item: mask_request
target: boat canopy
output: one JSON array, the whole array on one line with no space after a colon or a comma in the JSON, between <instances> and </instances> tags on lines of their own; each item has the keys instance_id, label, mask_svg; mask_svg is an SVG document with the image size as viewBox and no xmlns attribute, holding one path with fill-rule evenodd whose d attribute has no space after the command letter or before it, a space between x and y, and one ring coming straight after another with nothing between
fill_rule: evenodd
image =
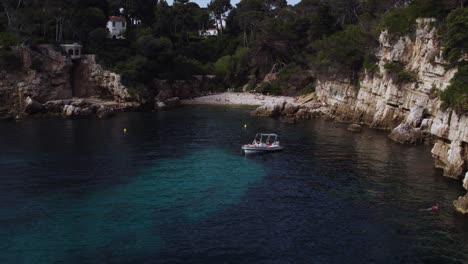
<instances>
[{"instance_id":1,"label":"boat canopy","mask_svg":"<svg viewBox=\"0 0 468 264\"><path fill-rule=\"evenodd\" d=\"M255 138L254 142L265 143L273 143L277 141L278 136L277 134L267 133L257 133L255 137Z\"/></svg>"}]
</instances>

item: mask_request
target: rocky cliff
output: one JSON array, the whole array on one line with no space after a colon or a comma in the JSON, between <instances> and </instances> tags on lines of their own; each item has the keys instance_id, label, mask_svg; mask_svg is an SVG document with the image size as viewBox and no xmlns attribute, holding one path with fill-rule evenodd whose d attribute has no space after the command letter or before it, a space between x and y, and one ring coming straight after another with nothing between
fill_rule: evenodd
<instances>
[{"instance_id":1,"label":"rocky cliff","mask_svg":"<svg viewBox=\"0 0 468 264\"><path fill-rule=\"evenodd\" d=\"M37 101L43 103L52 100L70 98L72 95L72 89L69 81L72 64L71 60L67 58L57 51L48 45L40 45L33 49L22 47L18 47L17 51L20 55L22 67L21 71L0 72L0 117L14 117L23 112L26 104L26 98L33 98Z\"/></svg>"},{"instance_id":2,"label":"rocky cliff","mask_svg":"<svg viewBox=\"0 0 468 264\"><path fill-rule=\"evenodd\" d=\"M49 113L62 114L66 117L72 118L96 115L101 117L106 116L115 111L133 109L139 106L139 101L131 97L127 88L121 84L119 75L105 70L96 63L94 56L85 54L82 59L73 61L58 49L51 45L40 45L33 48L25 47L18 47L16 51L20 54L22 69L8 72L0 72L0 118L17 118L24 114L30 115L40 113Z\"/></svg>"},{"instance_id":3,"label":"rocky cliff","mask_svg":"<svg viewBox=\"0 0 468 264\"><path fill-rule=\"evenodd\" d=\"M379 39L380 46L377 52L378 67L375 73L366 73L357 90L348 80L318 80L317 93L318 99L326 104L335 118L341 120L365 124L378 129L395 129L392 133L397 141L409 133L418 137L428 136L433 139L434 145L432 152L437 167L443 169L445 176L458 179L462 179L468 168L468 116L458 114L454 111L442 109L437 93L446 89L450 80L456 72L456 68L447 69L447 65L442 56L440 43L437 39L436 30L432 25L433 19L417 19L418 26L414 37L402 37L393 41L387 32L382 32ZM400 83L389 73L385 70L384 65L389 62L395 62L403 64L406 70L416 75L417 82L405 83ZM455 205L461 205L463 199L461 197Z\"/></svg>"},{"instance_id":4,"label":"rocky cliff","mask_svg":"<svg viewBox=\"0 0 468 264\"><path fill-rule=\"evenodd\" d=\"M378 60L376 71L366 72L358 85L353 84L350 80L330 77L318 79L314 101L320 104L301 104L296 113L296 118L308 118L319 113L340 121L364 124L376 129L393 130L390 135L391 139L403 143L413 144L425 142L434 144L432 151L436 167L443 169L445 176L461 180L468 168L468 116L458 114L454 111L441 109L441 100L437 97L438 92L446 89L457 70L456 68L448 69L447 64L443 59L441 45L437 38L437 32L433 25L434 19L418 19L416 32L413 37L407 36L394 39L386 32L382 32L379 38L380 45L376 52ZM401 82L391 73L386 70L384 66L389 63L397 63L404 66L405 71L415 77L416 82ZM454 203L459 211L468 212L468 196L460 199ZM282 112L273 106L263 106L258 112L270 107L272 112ZM287 109L288 105L283 105L281 109ZM464 186L468 189L468 184Z\"/></svg>"},{"instance_id":5,"label":"rocky cliff","mask_svg":"<svg viewBox=\"0 0 468 264\"><path fill-rule=\"evenodd\" d=\"M128 88L121 83L121 76L113 72L106 70L96 62L95 55L84 55L76 64L73 70L73 77L72 81L74 90L74 96L82 98L95 97L117 102L122 103L132 101L134 100L129 93Z\"/></svg>"}]
</instances>

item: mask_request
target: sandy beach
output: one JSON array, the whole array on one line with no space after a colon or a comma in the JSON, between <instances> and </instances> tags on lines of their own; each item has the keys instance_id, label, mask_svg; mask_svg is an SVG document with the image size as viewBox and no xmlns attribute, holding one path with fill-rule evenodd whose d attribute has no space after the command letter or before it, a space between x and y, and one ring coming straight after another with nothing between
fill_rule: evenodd
<instances>
[{"instance_id":1,"label":"sandy beach","mask_svg":"<svg viewBox=\"0 0 468 264\"><path fill-rule=\"evenodd\" d=\"M293 97L281 96L268 96L260 94L250 93L242 93L226 92L222 93L199 97L191 99L186 100L182 100L182 104L208 104L231 105L259 105L257 106L266 105L275 105L284 102L296 104L298 103L298 98Z\"/></svg>"}]
</instances>

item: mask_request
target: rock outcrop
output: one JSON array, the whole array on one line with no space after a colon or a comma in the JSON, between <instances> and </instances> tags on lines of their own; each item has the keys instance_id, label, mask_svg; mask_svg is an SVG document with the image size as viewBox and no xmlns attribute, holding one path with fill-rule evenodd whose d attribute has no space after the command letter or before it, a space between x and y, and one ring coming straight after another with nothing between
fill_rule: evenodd
<instances>
[{"instance_id":1,"label":"rock outcrop","mask_svg":"<svg viewBox=\"0 0 468 264\"><path fill-rule=\"evenodd\" d=\"M457 211L463 214L468 214L468 194L464 196L460 196L457 200L456 199L453 203L454 206Z\"/></svg>"},{"instance_id":2,"label":"rock outcrop","mask_svg":"<svg viewBox=\"0 0 468 264\"><path fill-rule=\"evenodd\" d=\"M132 101L139 101L140 98L133 98L126 87L121 82L121 76L113 72L106 70L100 65L96 61L95 55L84 55L79 62L76 62L76 65L73 70L74 75L73 84L75 94L73 95L80 98L87 98L92 97L115 102L122 103Z\"/></svg>"},{"instance_id":3,"label":"rock outcrop","mask_svg":"<svg viewBox=\"0 0 468 264\"><path fill-rule=\"evenodd\" d=\"M51 45L39 45L32 49L21 46L15 49L20 58L22 67L20 70L8 72L0 72L0 115L7 116L16 116L25 113L32 114L36 112L41 112L39 105L50 100L70 98L72 95L72 89L69 81L72 64L71 60L62 54Z\"/></svg>"},{"instance_id":4,"label":"rock outcrop","mask_svg":"<svg viewBox=\"0 0 468 264\"><path fill-rule=\"evenodd\" d=\"M446 89L457 70L456 68L449 69L441 54L441 45L436 36L436 30L433 26L434 19L417 19L418 26L414 38L402 37L393 42L388 33L382 32L379 39L380 47L377 52L378 62L378 71L373 73L367 72L361 81L358 90L347 80L337 79L318 80L316 88L318 99L326 104L331 112L331 116L339 120L363 123L375 128L388 130L394 129L389 137L399 142L409 144L420 143L425 135L435 138L435 142L432 152L437 167L444 169L444 176L461 179L468 167L468 115L458 115L455 111L442 109L440 100L433 94ZM405 69L417 75L417 82L402 84L397 82L385 71L384 65L389 62L397 62L405 65ZM457 200L458 209L466 202L466 198Z\"/></svg>"},{"instance_id":5,"label":"rock outcrop","mask_svg":"<svg viewBox=\"0 0 468 264\"><path fill-rule=\"evenodd\" d=\"M421 132L419 128L415 128L409 124L405 123L398 125L389 135L389 138L399 143L404 144L418 144L422 143L423 137Z\"/></svg>"},{"instance_id":6,"label":"rock outcrop","mask_svg":"<svg viewBox=\"0 0 468 264\"><path fill-rule=\"evenodd\" d=\"M60 114L67 118L80 118L94 116L107 116L116 111L121 111L125 109L134 109L141 103L136 99L131 97L127 88L121 84L119 75L103 69L95 60L94 55L84 55L81 60L73 61L68 57L51 45L40 45L33 48L23 47L16 48L22 62L22 70L9 72L0 72L0 118L16 118L24 114L31 115L47 113L52 114Z\"/></svg>"},{"instance_id":7,"label":"rock outcrop","mask_svg":"<svg viewBox=\"0 0 468 264\"><path fill-rule=\"evenodd\" d=\"M29 97L27 97L25 101L25 107L24 112L30 115L46 112L44 111L46 110L44 106L38 102L33 100Z\"/></svg>"}]
</instances>

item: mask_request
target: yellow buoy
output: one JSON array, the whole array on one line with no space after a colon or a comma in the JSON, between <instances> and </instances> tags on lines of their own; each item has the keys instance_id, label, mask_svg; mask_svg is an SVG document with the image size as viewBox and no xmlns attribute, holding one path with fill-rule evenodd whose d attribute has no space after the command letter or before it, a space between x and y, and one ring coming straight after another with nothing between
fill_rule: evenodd
<instances>
[{"instance_id":1,"label":"yellow buoy","mask_svg":"<svg viewBox=\"0 0 468 264\"><path fill-rule=\"evenodd\" d=\"M244 128L247 128L247 124L244 124Z\"/></svg>"},{"instance_id":2,"label":"yellow buoy","mask_svg":"<svg viewBox=\"0 0 468 264\"><path fill-rule=\"evenodd\" d=\"M124 133L127 133L127 129L125 127L123 130Z\"/></svg>"}]
</instances>

